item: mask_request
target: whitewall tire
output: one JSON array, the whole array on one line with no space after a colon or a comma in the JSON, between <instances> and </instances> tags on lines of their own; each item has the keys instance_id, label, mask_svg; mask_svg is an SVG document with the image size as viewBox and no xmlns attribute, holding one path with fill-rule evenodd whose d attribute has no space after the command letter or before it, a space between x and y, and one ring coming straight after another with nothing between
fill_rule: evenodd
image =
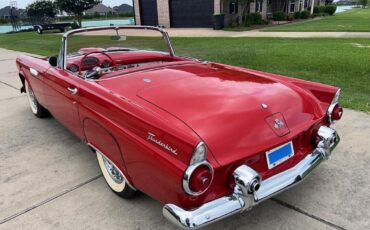
<instances>
[{"instance_id":1,"label":"whitewall tire","mask_svg":"<svg viewBox=\"0 0 370 230\"><path fill-rule=\"evenodd\" d=\"M97 150L96 149L96 154L99 165L106 182L110 188L112 190L117 194L122 197L125 198L130 198L134 196L136 192L133 188L130 187L126 181L126 179L122 172L121 172L115 164L105 157L102 153Z\"/></svg>"},{"instance_id":2,"label":"whitewall tire","mask_svg":"<svg viewBox=\"0 0 370 230\"><path fill-rule=\"evenodd\" d=\"M31 110L34 115L40 118L46 117L50 115L49 114L47 110L41 105L39 103L37 100L35 95L27 80L26 79L25 84L26 92Z\"/></svg>"}]
</instances>

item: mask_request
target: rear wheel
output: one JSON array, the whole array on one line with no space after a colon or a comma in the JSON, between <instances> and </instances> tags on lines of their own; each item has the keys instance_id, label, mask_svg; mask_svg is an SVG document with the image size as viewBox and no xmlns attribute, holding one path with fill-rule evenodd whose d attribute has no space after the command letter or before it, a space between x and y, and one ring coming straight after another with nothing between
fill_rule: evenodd
<instances>
[{"instance_id":1,"label":"rear wheel","mask_svg":"<svg viewBox=\"0 0 370 230\"><path fill-rule=\"evenodd\" d=\"M48 117L49 115L48 111L41 105L38 102L36 98L32 89L27 81L27 79L25 82L26 92L31 110L34 115L40 118Z\"/></svg>"},{"instance_id":2,"label":"rear wheel","mask_svg":"<svg viewBox=\"0 0 370 230\"><path fill-rule=\"evenodd\" d=\"M118 195L126 199L131 198L136 194L136 191L129 186L126 181L126 179L121 171L117 168L115 164L105 157L101 152L97 151L96 152L96 153L99 165L105 179L110 188Z\"/></svg>"}]
</instances>

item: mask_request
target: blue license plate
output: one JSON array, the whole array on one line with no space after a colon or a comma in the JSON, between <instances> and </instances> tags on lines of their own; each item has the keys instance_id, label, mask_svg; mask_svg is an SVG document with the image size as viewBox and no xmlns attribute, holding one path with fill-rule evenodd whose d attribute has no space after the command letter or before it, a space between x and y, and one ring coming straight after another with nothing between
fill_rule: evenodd
<instances>
[{"instance_id":1,"label":"blue license plate","mask_svg":"<svg viewBox=\"0 0 370 230\"><path fill-rule=\"evenodd\" d=\"M269 170L270 169L282 163L293 156L294 156L294 150L292 142L291 141L271 150L267 151L266 154L267 162Z\"/></svg>"}]
</instances>

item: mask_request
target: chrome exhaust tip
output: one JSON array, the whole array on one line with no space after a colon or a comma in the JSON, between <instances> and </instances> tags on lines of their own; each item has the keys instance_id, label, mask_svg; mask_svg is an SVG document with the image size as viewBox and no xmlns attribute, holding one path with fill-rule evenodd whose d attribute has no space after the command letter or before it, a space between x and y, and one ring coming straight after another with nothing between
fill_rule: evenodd
<instances>
[{"instance_id":1,"label":"chrome exhaust tip","mask_svg":"<svg viewBox=\"0 0 370 230\"><path fill-rule=\"evenodd\" d=\"M251 184L249 188L249 193L252 194L253 194L259 190L260 186L260 182L258 180L254 180Z\"/></svg>"}]
</instances>

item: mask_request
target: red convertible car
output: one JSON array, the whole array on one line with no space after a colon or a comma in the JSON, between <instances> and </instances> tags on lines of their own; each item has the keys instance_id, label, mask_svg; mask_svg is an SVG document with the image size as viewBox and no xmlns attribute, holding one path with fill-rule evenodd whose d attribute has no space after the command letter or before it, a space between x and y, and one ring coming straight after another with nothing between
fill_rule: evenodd
<instances>
[{"instance_id":1,"label":"red convertible car","mask_svg":"<svg viewBox=\"0 0 370 230\"><path fill-rule=\"evenodd\" d=\"M41 118L50 114L90 147L95 153L104 178L111 189L123 198L130 198L139 190L164 204L163 211L164 216L178 226L186 228L198 228L246 210L250 210L259 203L295 185L303 179L318 165L329 157L339 141L338 133L329 126L341 118L343 110L339 103L340 90L336 87L273 74L185 57L176 56L167 33L156 27L126 27L93 28L74 30L63 35L59 57L41 58L21 55L17 59L17 65L23 86L20 91L27 94L32 113Z\"/></svg>"}]
</instances>

